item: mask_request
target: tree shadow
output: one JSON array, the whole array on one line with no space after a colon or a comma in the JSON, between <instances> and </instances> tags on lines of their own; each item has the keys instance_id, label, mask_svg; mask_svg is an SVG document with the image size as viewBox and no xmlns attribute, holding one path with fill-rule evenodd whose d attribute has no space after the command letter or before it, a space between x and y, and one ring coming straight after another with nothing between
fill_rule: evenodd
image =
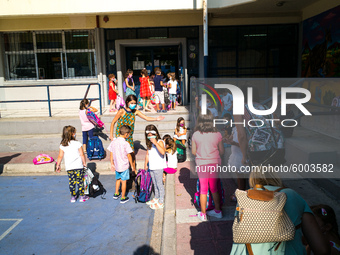
<instances>
[{"instance_id":1,"label":"tree shadow","mask_svg":"<svg viewBox=\"0 0 340 255\"><path fill-rule=\"evenodd\" d=\"M1 157L0 158L0 176L3 172L3 169L5 164L9 163L12 159L21 155L21 153L17 153L9 156Z\"/></svg>"},{"instance_id":2,"label":"tree shadow","mask_svg":"<svg viewBox=\"0 0 340 255\"><path fill-rule=\"evenodd\" d=\"M160 255L160 253L155 252L153 248L148 245L144 245L139 247L133 252L133 255Z\"/></svg>"}]
</instances>

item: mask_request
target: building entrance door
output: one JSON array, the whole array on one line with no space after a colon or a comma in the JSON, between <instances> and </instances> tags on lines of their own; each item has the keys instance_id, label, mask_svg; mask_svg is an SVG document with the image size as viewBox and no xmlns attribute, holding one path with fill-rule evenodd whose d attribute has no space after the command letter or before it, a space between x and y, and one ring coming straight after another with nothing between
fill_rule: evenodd
<instances>
[{"instance_id":1,"label":"building entrance door","mask_svg":"<svg viewBox=\"0 0 340 255\"><path fill-rule=\"evenodd\" d=\"M179 75L178 71L180 67L179 66L179 53L178 46L161 46L157 47L126 47L126 69L132 69L134 72L134 76L140 76L140 71L145 67L148 71L149 76L155 68L158 67L166 74L169 72L176 72L177 77Z\"/></svg>"}]
</instances>

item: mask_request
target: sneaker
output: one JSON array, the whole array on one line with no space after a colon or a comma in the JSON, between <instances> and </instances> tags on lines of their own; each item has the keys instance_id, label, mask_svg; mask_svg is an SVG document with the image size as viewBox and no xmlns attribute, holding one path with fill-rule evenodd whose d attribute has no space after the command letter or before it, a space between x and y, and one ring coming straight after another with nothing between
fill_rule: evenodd
<instances>
[{"instance_id":1,"label":"sneaker","mask_svg":"<svg viewBox=\"0 0 340 255\"><path fill-rule=\"evenodd\" d=\"M167 110L163 110L160 112L167 113Z\"/></svg>"},{"instance_id":2,"label":"sneaker","mask_svg":"<svg viewBox=\"0 0 340 255\"><path fill-rule=\"evenodd\" d=\"M113 196L114 197L112 198L117 200L121 195L120 193L118 194L115 193Z\"/></svg>"},{"instance_id":3,"label":"sneaker","mask_svg":"<svg viewBox=\"0 0 340 255\"><path fill-rule=\"evenodd\" d=\"M162 110L157 110L157 113L160 113L161 111Z\"/></svg>"},{"instance_id":4,"label":"sneaker","mask_svg":"<svg viewBox=\"0 0 340 255\"><path fill-rule=\"evenodd\" d=\"M211 211L207 211L206 215L207 213L208 216L217 218L221 219L223 216L222 215L222 211L219 212L219 213L214 210L210 210Z\"/></svg>"},{"instance_id":5,"label":"sneaker","mask_svg":"<svg viewBox=\"0 0 340 255\"><path fill-rule=\"evenodd\" d=\"M121 198L120 204L121 203L125 203L129 201L129 197L124 197L126 198Z\"/></svg>"},{"instance_id":6,"label":"sneaker","mask_svg":"<svg viewBox=\"0 0 340 255\"><path fill-rule=\"evenodd\" d=\"M71 198L71 203L75 203L76 202L76 198L77 197L73 196Z\"/></svg>"},{"instance_id":7,"label":"sneaker","mask_svg":"<svg viewBox=\"0 0 340 255\"><path fill-rule=\"evenodd\" d=\"M85 196L80 196L79 198L79 202L84 202L88 200L90 198L88 196L84 195Z\"/></svg>"},{"instance_id":8,"label":"sneaker","mask_svg":"<svg viewBox=\"0 0 340 255\"><path fill-rule=\"evenodd\" d=\"M201 213L203 212L199 212L198 211L197 216L201 221L207 221L207 219L206 214Z\"/></svg>"},{"instance_id":9,"label":"sneaker","mask_svg":"<svg viewBox=\"0 0 340 255\"><path fill-rule=\"evenodd\" d=\"M145 203L147 204L145 205L149 205L154 204L158 202L158 199L155 199L155 198L151 200Z\"/></svg>"}]
</instances>

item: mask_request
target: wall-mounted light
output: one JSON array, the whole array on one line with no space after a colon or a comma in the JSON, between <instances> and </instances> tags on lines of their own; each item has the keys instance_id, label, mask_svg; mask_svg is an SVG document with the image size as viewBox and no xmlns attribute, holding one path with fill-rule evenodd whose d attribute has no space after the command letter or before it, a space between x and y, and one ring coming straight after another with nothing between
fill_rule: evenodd
<instances>
[{"instance_id":1,"label":"wall-mounted light","mask_svg":"<svg viewBox=\"0 0 340 255\"><path fill-rule=\"evenodd\" d=\"M103 19L103 20L106 24L109 20L109 17L108 16L104 16Z\"/></svg>"}]
</instances>

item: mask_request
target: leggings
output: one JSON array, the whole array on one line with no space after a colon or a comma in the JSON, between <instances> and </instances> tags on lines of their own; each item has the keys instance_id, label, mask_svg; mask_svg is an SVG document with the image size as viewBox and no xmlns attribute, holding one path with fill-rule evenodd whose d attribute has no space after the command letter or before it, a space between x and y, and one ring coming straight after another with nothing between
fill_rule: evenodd
<instances>
[{"instance_id":1,"label":"leggings","mask_svg":"<svg viewBox=\"0 0 340 255\"><path fill-rule=\"evenodd\" d=\"M82 131L83 140L83 144L87 145L88 139L93 137L93 130L95 129L93 129L86 131Z\"/></svg>"},{"instance_id":2,"label":"leggings","mask_svg":"<svg viewBox=\"0 0 340 255\"><path fill-rule=\"evenodd\" d=\"M198 171L197 171L200 183L200 194L204 194L205 196L208 192L209 187L211 189L209 190L213 193L219 192L218 191L218 185L217 187L219 176L218 178L218 173L215 169L215 171L210 171L216 167L216 164L207 164L209 165L205 165L199 166L199 167Z\"/></svg>"},{"instance_id":3,"label":"leggings","mask_svg":"<svg viewBox=\"0 0 340 255\"><path fill-rule=\"evenodd\" d=\"M76 185L78 184L79 197L84 195L84 182L83 177L84 173L83 169L75 169L73 170L69 170L67 171L69 180L69 187L71 195L72 196L76 196Z\"/></svg>"},{"instance_id":4,"label":"leggings","mask_svg":"<svg viewBox=\"0 0 340 255\"><path fill-rule=\"evenodd\" d=\"M158 169L156 170L150 170L150 174L154 185L155 194L155 198L158 198L160 203L164 203L164 199L165 193L163 182L163 169Z\"/></svg>"}]
</instances>

